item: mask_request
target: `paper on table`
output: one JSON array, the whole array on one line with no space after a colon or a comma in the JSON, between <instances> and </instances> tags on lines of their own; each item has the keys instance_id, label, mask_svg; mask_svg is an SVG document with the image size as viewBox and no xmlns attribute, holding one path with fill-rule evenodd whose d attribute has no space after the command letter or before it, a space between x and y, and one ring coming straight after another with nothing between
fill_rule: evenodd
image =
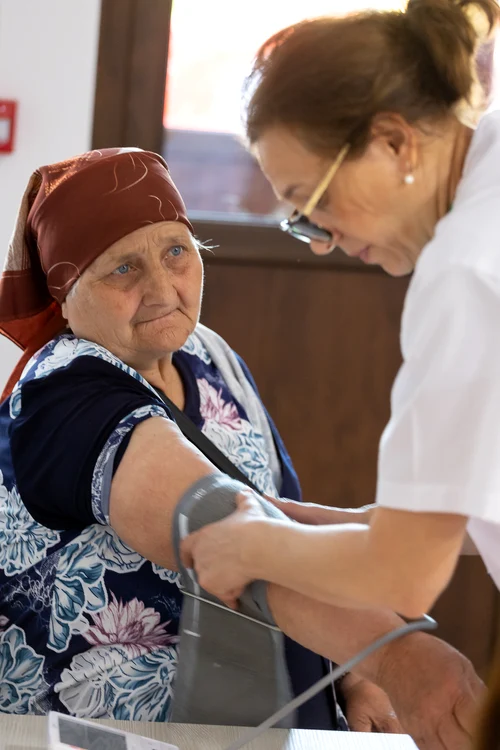
<instances>
[{"instance_id":1,"label":"paper on table","mask_svg":"<svg viewBox=\"0 0 500 750\"><path fill-rule=\"evenodd\" d=\"M94 721L88 721L75 717L64 715L58 712L50 711L48 715L48 740L49 750L101 750L105 748L109 750L180 750L175 746L158 740L145 737L113 727L100 724Z\"/></svg>"},{"instance_id":2,"label":"paper on table","mask_svg":"<svg viewBox=\"0 0 500 750\"><path fill-rule=\"evenodd\" d=\"M417 750L417 747L409 735L368 733L342 732L336 732L331 735L338 743L332 741L331 750L350 750ZM291 747L285 750L293 750L293 743Z\"/></svg>"}]
</instances>

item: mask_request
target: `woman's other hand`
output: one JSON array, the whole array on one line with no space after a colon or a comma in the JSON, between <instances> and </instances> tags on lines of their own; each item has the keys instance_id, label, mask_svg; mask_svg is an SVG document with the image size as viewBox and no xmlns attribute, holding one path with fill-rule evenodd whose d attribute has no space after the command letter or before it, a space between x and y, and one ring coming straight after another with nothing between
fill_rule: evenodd
<instances>
[{"instance_id":1,"label":"woman's other hand","mask_svg":"<svg viewBox=\"0 0 500 750\"><path fill-rule=\"evenodd\" d=\"M207 525L202 529L191 534L181 543L181 554L184 565L195 570L201 587L217 597L232 609L237 609L238 599L248 584L256 578L245 559L245 541L248 540L250 546L255 549L255 540L259 533L259 521L265 519L270 522L254 493L250 491L239 494L236 500L238 506L233 513L222 521Z\"/></svg>"},{"instance_id":2,"label":"woman's other hand","mask_svg":"<svg viewBox=\"0 0 500 750\"><path fill-rule=\"evenodd\" d=\"M356 523L369 525L372 513L376 506L375 504L364 506L360 508L346 509L320 505L313 503L304 503L282 498L275 498L265 495L266 499L290 518L301 523L311 525L330 525L350 523Z\"/></svg>"},{"instance_id":3,"label":"woman's other hand","mask_svg":"<svg viewBox=\"0 0 500 750\"><path fill-rule=\"evenodd\" d=\"M344 698L346 707L346 716L350 729L355 732L404 733L388 696L382 689L369 681L352 674L346 674L341 683L340 690Z\"/></svg>"}]
</instances>

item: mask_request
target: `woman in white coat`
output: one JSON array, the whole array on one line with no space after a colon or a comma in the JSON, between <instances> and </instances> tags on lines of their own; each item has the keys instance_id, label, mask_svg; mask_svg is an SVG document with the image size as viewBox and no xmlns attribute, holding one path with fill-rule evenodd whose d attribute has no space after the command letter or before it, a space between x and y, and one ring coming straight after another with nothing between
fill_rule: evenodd
<instances>
[{"instance_id":1,"label":"woman in white coat","mask_svg":"<svg viewBox=\"0 0 500 750\"><path fill-rule=\"evenodd\" d=\"M283 228L309 242L314 253L327 253L336 246L369 264L378 264L395 277L414 272L405 302L401 335L403 362L392 391L392 414L380 444L376 507L350 512L276 502L300 524L265 520L251 495L240 496L238 510L229 518L192 535L184 545L186 560L193 559L201 585L231 604L251 579L265 579L328 602L383 606L412 618L429 609L450 580L467 534L472 537L496 584L500 587L500 113L486 114L475 128L487 102L476 64L498 21L499 8L495 0L410 0L405 13L368 13L304 22L278 33L259 51L250 80L246 126L249 141L275 191L297 209Z\"/></svg>"}]
</instances>

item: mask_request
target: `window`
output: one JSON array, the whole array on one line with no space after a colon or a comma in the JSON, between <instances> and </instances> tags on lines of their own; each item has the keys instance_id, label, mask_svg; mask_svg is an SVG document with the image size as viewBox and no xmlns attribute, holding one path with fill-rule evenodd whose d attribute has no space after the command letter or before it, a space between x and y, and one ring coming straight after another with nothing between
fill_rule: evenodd
<instances>
[{"instance_id":1,"label":"window","mask_svg":"<svg viewBox=\"0 0 500 750\"><path fill-rule=\"evenodd\" d=\"M309 17L331 14L342 14L368 7L366 0L310 0L305 5L304 0L254 0L248 5L232 0L174 0L171 19L169 55L164 117L164 137L163 152L191 214L198 219L222 220L226 219L275 223L282 210L257 164L241 143L240 107L242 85L256 50L270 36L281 28L305 18L304 7ZM371 7L384 10L404 7L405 2L394 0L380 0L371 3Z\"/></svg>"}]
</instances>

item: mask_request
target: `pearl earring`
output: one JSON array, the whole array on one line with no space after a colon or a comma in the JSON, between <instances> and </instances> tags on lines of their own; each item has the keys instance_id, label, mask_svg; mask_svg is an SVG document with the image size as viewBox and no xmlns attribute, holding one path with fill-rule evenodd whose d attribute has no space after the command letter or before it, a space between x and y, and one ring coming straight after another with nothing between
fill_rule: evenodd
<instances>
[{"instance_id":1,"label":"pearl earring","mask_svg":"<svg viewBox=\"0 0 500 750\"><path fill-rule=\"evenodd\" d=\"M413 185L415 181L415 177L414 177L413 173L407 173L404 178L404 183L407 185Z\"/></svg>"}]
</instances>

